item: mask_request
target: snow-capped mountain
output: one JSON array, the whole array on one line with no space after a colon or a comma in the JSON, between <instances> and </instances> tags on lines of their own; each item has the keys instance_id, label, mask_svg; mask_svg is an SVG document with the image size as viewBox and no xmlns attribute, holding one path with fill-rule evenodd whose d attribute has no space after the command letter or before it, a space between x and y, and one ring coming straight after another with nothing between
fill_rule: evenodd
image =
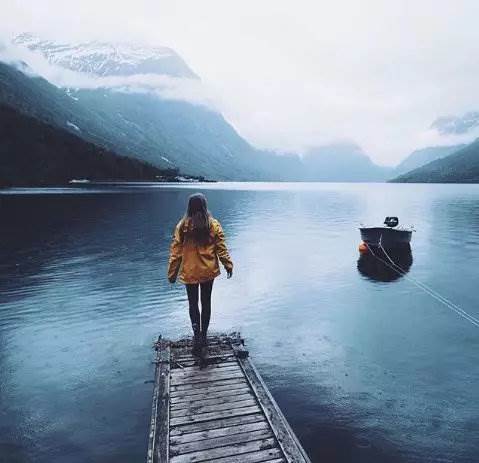
<instances>
[{"instance_id":1,"label":"snow-capped mountain","mask_svg":"<svg viewBox=\"0 0 479 463\"><path fill-rule=\"evenodd\" d=\"M175 51L166 47L151 47L125 43L115 43L95 41L73 44L63 43L47 40L43 40L29 33L22 33L13 39L14 44L26 47L32 51L41 53L49 62L71 70L102 77L109 76L127 76L141 74L154 74L185 78L198 78L195 74Z\"/></svg>"},{"instance_id":2,"label":"snow-capped mountain","mask_svg":"<svg viewBox=\"0 0 479 463\"><path fill-rule=\"evenodd\" d=\"M44 118L74 134L118 153L133 157L161 168L177 167L184 173L222 180L293 180L376 181L385 179L388 173L387 169L377 166L356 146L334 146L319 148L308 154L303 161L298 155L280 156L256 149L240 136L218 111L182 98L167 98L159 92L139 91L118 91L113 87L103 86L50 85L45 81L32 81L6 67L4 80L10 87L4 96L5 101L28 108L29 115ZM98 77L149 74L187 78L179 80L184 86L186 79L199 79L173 50L166 48L95 42L68 44L39 39L29 34L23 34L14 38L14 43L42 55L51 63L63 68ZM0 85L0 103L2 100L2 86ZM0 84L3 80L0 65Z\"/></svg>"}]
</instances>

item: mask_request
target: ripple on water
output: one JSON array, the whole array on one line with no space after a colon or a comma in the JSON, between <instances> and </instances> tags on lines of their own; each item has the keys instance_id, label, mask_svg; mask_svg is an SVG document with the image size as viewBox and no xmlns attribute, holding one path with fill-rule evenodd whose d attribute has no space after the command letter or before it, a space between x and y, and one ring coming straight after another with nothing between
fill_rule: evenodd
<instances>
[{"instance_id":1,"label":"ripple on water","mask_svg":"<svg viewBox=\"0 0 479 463\"><path fill-rule=\"evenodd\" d=\"M471 186L430 186L307 184L216 184L193 186L206 191L212 211L222 222L235 263L234 279L218 278L214 287L212 329L228 331L240 329L247 338L248 346L274 394L314 461L437 461L454 457L455 463L473 462L476 454L478 404L477 330L415 288L405 278L383 283L362 277L357 268L358 223L380 221L394 209L403 220L416 226L410 275L425 282L477 316L476 273L479 240L478 189ZM0 231L3 247L0 271L0 402L4 405L0 420L3 436L0 451L20 461L71 462L143 459L151 399L151 344L158 334L175 337L190 333L186 296L182 285L169 285L165 277L171 231L179 218L192 187L163 187L101 191L43 195L30 191L2 196L4 226Z\"/></svg>"}]
</instances>

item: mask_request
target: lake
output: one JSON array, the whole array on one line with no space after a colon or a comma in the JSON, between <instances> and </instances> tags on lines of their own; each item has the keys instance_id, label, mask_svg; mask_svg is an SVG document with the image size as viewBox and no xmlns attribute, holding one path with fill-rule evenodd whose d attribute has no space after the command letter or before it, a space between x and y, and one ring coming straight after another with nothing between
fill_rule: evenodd
<instances>
[{"instance_id":1,"label":"lake","mask_svg":"<svg viewBox=\"0 0 479 463\"><path fill-rule=\"evenodd\" d=\"M475 317L479 317L478 273L479 263L479 185L321 184L222 184L103 187L84 187L76 189L24 189L5 191L0 195L1 225L0 296L0 462L80 463L91 462L141 462L145 460L154 368L152 344L158 334L175 338L190 332L185 288L169 284L165 275L171 231L183 213L188 195L200 189L207 195L212 213L221 221L235 265L234 278L218 277L213 291L212 330L223 332L240 330L258 368L313 462L476 462L479 449L479 328L414 285L412 279L425 283ZM415 224L407 276L391 275L379 265L358 260L359 223L382 223L386 215L397 215L405 225Z\"/></svg>"}]
</instances>

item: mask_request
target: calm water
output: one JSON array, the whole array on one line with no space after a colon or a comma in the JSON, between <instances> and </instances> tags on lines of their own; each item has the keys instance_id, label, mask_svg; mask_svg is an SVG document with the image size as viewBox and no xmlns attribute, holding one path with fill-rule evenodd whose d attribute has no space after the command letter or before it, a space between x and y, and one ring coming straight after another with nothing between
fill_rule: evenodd
<instances>
[{"instance_id":1,"label":"calm water","mask_svg":"<svg viewBox=\"0 0 479 463\"><path fill-rule=\"evenodd\" d=\"M479 258L479 186L443 185L217 184L204 187L214 214L222 222L236 267L232 281L220 276L214 288L212 329L219 331L242 330L256 364L313 461L344 462L474 462L479 459L479 329L434 300L404 278L383 278L373 265L358 265L359 222L378 223L387 215L398 215L406 224L415 224L409 275L428 284L479 318L478 274ZM151 343L159 333L174 337L188 333L187 301L181 285L170 286L165 277L170 235L192 188L174 187L97 190L53 190L46 194L33 190L1 195L0 324L0 462L144 462L150 410L153 372Z\"/></svg>"}]
</instances>

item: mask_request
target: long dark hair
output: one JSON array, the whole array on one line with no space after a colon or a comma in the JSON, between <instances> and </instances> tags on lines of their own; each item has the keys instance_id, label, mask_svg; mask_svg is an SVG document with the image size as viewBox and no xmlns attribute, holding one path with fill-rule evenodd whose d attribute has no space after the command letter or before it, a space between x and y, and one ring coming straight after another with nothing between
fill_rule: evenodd
<instances>
[{"instance_id":1,"label":"long dark hair","mask_svg":"<svg viewBox=\"0 0 479 463\"><path fill-rule=\"evenodd\" d=\"M196 244L203 245L209 244L210 236L210 228L211 224L210 221L211 216L208 210L206 197L202 193L197 193L189 196L187 208L183 221L181 229L183 234L186 234L193 239Z\"/></svg>"}]
</instances>

